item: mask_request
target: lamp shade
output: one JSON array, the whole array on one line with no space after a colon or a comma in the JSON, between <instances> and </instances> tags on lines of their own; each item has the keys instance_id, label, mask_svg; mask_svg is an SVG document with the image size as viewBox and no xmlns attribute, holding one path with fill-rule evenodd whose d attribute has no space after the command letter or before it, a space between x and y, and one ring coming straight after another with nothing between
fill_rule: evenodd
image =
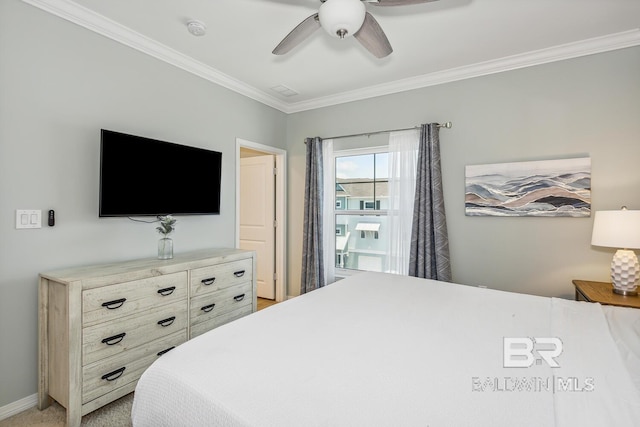
<instances>
[{"instance_id":1,"label":"lamp shade","mask_svg":"<svg viewBox=\"0 0 640 427\"><path fill-rule=\"evenodd\" d=\"M598 246L629 249L640 249L640 210L632 210L620 209L622 210L596 211L593 226L591 245Z\"/></svg>"},{"instance_id":2,"label":"lamp shade","mask_svg":"<svg viewBox=\"0 0 640 427\"><path fill-rule=\"evenodd\" d=\"M319 7L319 19L322 26L329 34L335 37L342 38L353 35L360 29L364 21L366 12L364 4L359 0L327 0Z\"/></svg>"}]
</instances>

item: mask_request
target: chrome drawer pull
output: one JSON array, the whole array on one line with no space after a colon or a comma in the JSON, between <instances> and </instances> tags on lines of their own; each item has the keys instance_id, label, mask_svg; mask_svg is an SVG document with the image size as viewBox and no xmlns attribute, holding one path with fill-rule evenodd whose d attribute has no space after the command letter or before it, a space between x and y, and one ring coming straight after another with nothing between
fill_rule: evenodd
<instances>
[{"instance_id":1,"label":"chrome drawer pull","mask_svg":"<svg viewBox=\"0 0 640 427\"><path fill-rule=\"evenodd\" d=\"M119 308L123 305L126 300L126 298L122 298L120 299L111 301L103 303L101 307L106 307L106 308L111 310Z\"/></svg>"},{"instance_id":2,"label":"chrome drawer pull","mask_svg":"<svg viewBox=\"0 0 640 427\"><path fill-rule=\"evenodd\" d=\"M210 278L201 280L201 282L202 284L207 286L213 284L215 282L216 278L214 277Z\"/></svg>"},{"instance_id":3,"label":"chrome drawer pull","mask_svg":"<svg viewBox=\"0 0 640 427\"><path fill-rule=\"evenodd\" d=\"M213 310L215 306L215 302L214 304L210 304L202 307L201 310L207 313Z\"/></svg>"},{"instance_id":4,"label":"chrome drawer pull","mask_svg":"<svg viewBox=\"0 0 640 427\"><path fill-rule=\"evenodd\" d=\"M167 296L172 294L176 288L177 287L174 286L170 287L158 290L157 293L158 293L163 296Z\"/></svg>"},{"instance_id":5,"label":"chrome drawer pull","mask_svg":"<svg viewBox=\"0 0 640 427\"><path fill-rule=\"evenodd\" d=\"M243 300L245 296L245 294L240 294L242 295L239 295L232 298L237 302L239 302Z\"/></svg>"},{"instance_id":6,"label":"chrome drawer pull","mask_svg":"<svg viewBox=\"0 0 640 427\"><path fill-rule=\"evenodd\" d=\"M122 334L114 335L114 336L103 339L101 342L108 345L114 345L120 343L126 335L126 333L120 333Z\"/></svg>"},{"instance_id":7,"label":"chrome drawer pull","mask_svg":"<svg viewBox=\"0 0 640 427\"><path fill-rule=\"evenodd\" d=\"M245 270L239 270L241 271L237 271L233 273L235 277L241 277L245 274Z\"/></svg>"},{"instance_id":8,"label":"chrome drawer pull","mask_svg":"<svg viewBox=\"0 0 640 427\"><path fill-rule=\"evenodd\" d=\"M161 356L165 354L175 348L175 346L171 346L173 347L168 348L157 353L157 356Z\"/></svg>"},{"instance_id":9,"label":"chrome drawer pull","mask_svg":"<svg viewBox=\"0 0 640 427\"><path fill-rule=\"evenodd\" d=\"M161 327L166 327L171 325L175 320L175 316L172 316L172 317L162 320L158 321L157 324L163 326Z\"/></svg>"},{"instance_id":10,"label":"chrome drawer pull","mask_svg":"<svg viewBox=\"0 0 640 427\"><path fill-rule=\"evenodd\" d=\"M121 377L126 368L125 366L114 371L109 373L102 376L101 379L109 381L113 381Z\"/></svg>"}]
</instances>

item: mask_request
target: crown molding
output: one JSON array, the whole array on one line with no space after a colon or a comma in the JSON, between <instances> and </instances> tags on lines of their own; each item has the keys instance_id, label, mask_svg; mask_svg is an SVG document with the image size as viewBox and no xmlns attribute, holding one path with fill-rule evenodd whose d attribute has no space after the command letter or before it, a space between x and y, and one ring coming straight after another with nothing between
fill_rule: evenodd
<instances>
[{"instance_id":1,"label":"crown molding","mask_svg":"<svg viewBox=\"0 0 640 427\"><path fill-rule=\"evenodd\" d=\"M286 104L278 99L243 82L221 72L216 69L126 27L70 0L21 0L26 3L64 19L165 62L247 97L282 111L286 110Z\"/></svg>"},{"instance_id":2,"label":"crown molding","mask_svg":"<svg viewBox=\"0 0 640 427\"><path fill-rule=\"evenodd\" d=\"M21 0L24 2L170 64L209 81L288 114L356 101L497 73L640 45L640 28L529 52L456 68L440 71L309 100L291 103L283 101L158 42L151 39L70 0Z\"/></svg>"},{"instance_id":3,"label":"crown molding","mask_svg":"<svg viewBox=\"0 0 640 427\"><path fill-rule=\"evenodd\" d=\"M300 102L288 104L287 112L291 113L309 110L417 89L492 74L584 56L640 45L640 28L627 31L552 47L465 66L422 75L342 93Z\"/></svg>"}]
</instances>

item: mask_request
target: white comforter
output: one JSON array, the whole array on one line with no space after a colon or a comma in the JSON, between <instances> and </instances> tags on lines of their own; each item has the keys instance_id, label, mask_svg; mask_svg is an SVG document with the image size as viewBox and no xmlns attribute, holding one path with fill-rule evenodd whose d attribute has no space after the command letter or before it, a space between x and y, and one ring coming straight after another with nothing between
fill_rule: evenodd
<instances>
[{"instance_id":1,"label":"white comforter","mask_svg":"<svg viewBox=\"0 0 640 427\"><path fill-rule=\"evenodd\" d=\"M640 426L640 394L612 337L601 305L524 295L378 273L363 273L228 324L187 342L158 359L142 376L136 389L132 418L134 426L272 426L276 427L349 426ZM560 337L564 351L554 359L560 366L552 369L543 359L530 367L504 368L503 337Z\"/></svg>"}]
</instances>

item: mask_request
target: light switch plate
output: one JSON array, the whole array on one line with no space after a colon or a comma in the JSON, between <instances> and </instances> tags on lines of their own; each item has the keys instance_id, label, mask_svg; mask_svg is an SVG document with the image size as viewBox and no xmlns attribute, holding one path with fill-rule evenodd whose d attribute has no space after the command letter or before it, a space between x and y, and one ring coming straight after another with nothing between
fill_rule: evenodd
<instances>
[{"instance_id":1,"label":"light switch plate","mask_svg":"<svg viewBox=\"0 0 640 427\"><path fill-rule=\"evenodd\" d=\"M16 212L16 229L26 229L41 228L41 224L42 210L33 210L17 209Z\"/></svg>"}]
</instances>

